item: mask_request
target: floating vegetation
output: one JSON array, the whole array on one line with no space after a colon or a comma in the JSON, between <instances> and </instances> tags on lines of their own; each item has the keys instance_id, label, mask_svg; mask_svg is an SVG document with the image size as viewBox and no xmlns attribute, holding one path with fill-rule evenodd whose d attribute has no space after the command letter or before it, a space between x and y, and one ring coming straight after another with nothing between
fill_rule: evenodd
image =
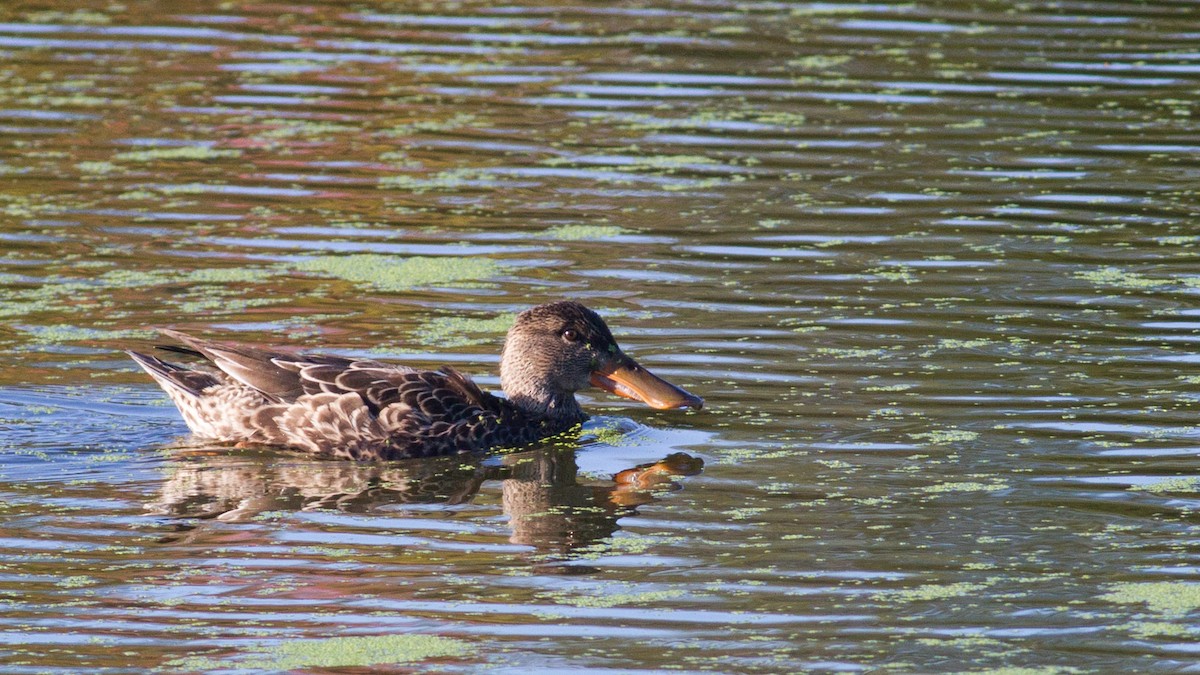
<instances>
[{"instance_id":1,"label":"floating vegetation","mask_svg":"<svg viewBox=\"0 0 1200 675\"><path fill-rule=\"evenodd\" d=\"M843 348L821 347L815 350L819 354L830 356L837 359L869 359L878 358L886 356L888 349L883 347L870 349L858 348Z\"/></svg>"},{"instance_id":2,"label":"floating vegetation","mask_svg":"<svg viewBox=\"0 0 1200 675\"><path fill-rule=\"evenodd\" d=\"M1065 665L1040 665L1040 667L1022 668L1017 665L1010 665L1010 667L996 668L991 668L984 670L960 670L961 675L1074 675L1080 673L1087 673L1087 671Z\"/></svg>"},{"instance_id":3,"label":"floating vegetation","mask_svg":"<svg viewBox=\"0 0 1200 675\"><path fill-rule=\"evenodd\" d=\"M382 189L397 189L419 194L434 190L454 190L488 183L495 180L496 176L482 169L461 168L443 171L435 174L423 175L412 175L404 174L381 177L378 182L378 187Z\"/></svg>"},{"instance_id":4,"label":"floating vegetation","mask_svg":"<svg viewBox=\"0 0 1200 675\"><path fill-rule=\"evenodd\" d=\"M82 173L90 175L106 175L119 170L118 166L110 162L80 162L75 165Z\"/></svg>"},{"instance_id":5,"label":"floating vegetation","mask_svg":"<svg viewBox=\"0 0 1200 675\"><path fill-rule=\"evenodd\" d=\"M11 148L0 163L0 348L7 364L0 385L0 509L7 525L0 598L11 611L5 662L18 671L376 672L505 669L780 672L828 669L1026 675L1186 668L1200 639L1195 513L1200 511L1195 409L1200 401L1200 289L1194 40L1180 3L1076 3L1062 10L1024 3L947 3L933 8L902 3L591 3L575 11L516 11L488 3L300 3L277 11L252 3L25 2L5 5L0 122ZM291 454L172 439L187 429L161 391L115 348L155 342L141 328L163 324L248 344L280 344L436 368L444 352L466 372L484 373L513 318L509 311L571 295L599 304L631 351L711 402L699 414L612 405L598 390L583 393L601 417L518 453L393 463L317 462ZM705 458L707 474L682 479L692 464L665 460L679 451ZM997 33L969 40L974 25Z\"/></svg>"},{"instance_id":6,"label":"floating vegetation","mask_svg":"<svg viewBox=\"0 0 1200 675\"><path fill-rule=\"evenodd\" d=\"M976 432L957 429L940 429L934 431L909 434L909 437L919 441L923 441L933 445L943 445L955 443L966 442L974 440L980 435Z\"/></svg>"},{"instance_id":7,"label":"floating vegetation","mask_svg":"<svg viewBox=\"0 0 1200 675\"><path fill-rule=\"evenodd\" d=\"M255 298L237 297L231 293L211 292L203 296L179 302L175 305L179 311L188 314L194 314L202 312L225 313L236 313L251 308L275 305L287 302L287 298L280 297L268 298Z\"/></svg>"},{"instance_id":8,"label":"floating vegetation","mask_svg":"<svg viewBox=\"0 0 1200 675\"><path fill-rule=\"evenodd\" d=\"M413 663L438 658L466 656L470 650L470 644L457 639L427 635L386 635L382 636L344 637L324 639L284 641L243 658L220 660L202 656L177 660L167 664L176 669L204 671L218 669L285 671L318 668L348 668L380 665Z\"/></svg>"},{"instance_id":9,"label":"floating vegetation","mask_svg":"<svg viewBox=\"0 0 1200 675\"><path fill-rule=\"evenodd\" d=\"M851 61L851 57L847 55L820 55L818 54L787 61L787 65L791 67L803 70L810 70L823 72L845 64Z\"/></svg>"},{"instance_id":10,"label":"floating vegetation","mask_svg":"<svg viewBox=\"0 0 1200 675\"><path fill-rule=\"evenodd\" d=\"M433 346L451 347L486 343L497 340L498 336L503 336L516 318L516 313L505 313L489 319L475 319L453 316L437 317L425 323L415 339L421 344Z\"/></svg>"},{"instance_id":11,"label":"floating vegetation","mask_svg":"<svg viewBox=\"0 0 1200 675\"><path fill-rule=\"evenodd\" d=\"M1009 487L1007 483L996 479L995 481L986 483L975 481L950 481L924 487L921 491L927 493L933 494L963 492L986 492L1003 490Z\"/></svg>"},{"instance_id":12,"label":"floating vegetation","mask_svg":"<svg viewBox=\"0 0 1200 675\"><path fill-rule=\"evenodd\" d=\"M578 224L558 226L544 231L544 236L553 239L563 241L592 240L610 238L626 234L630 231L618 226L606 225L591 225Z\"/></svg>"},{"instance_id":13,"label":"floating vegetation","mask_svg":"<svg viewBox=\"0 0 1200 675\"><path fill-rule=\"evenodd\" d=\"M634 446L639 444L634 434L630 434L627 430L623 430L618 422L615 421L589 431L594 437L596 443L608 445L613 447Z\"/></svg>"},{"instance_id":14,"label":"floating vegetation","mask_svg":"<svg viewBox=\"0 0 1200 675\"><path fill-rule=\"evenodd\" d=\"M270 268L229 267L225 268L204 268L186 271L176 270L162 270L142 271L121 269L107 272L95 279L98 286L106 289L147 287L171 284L231 284L261 282L279 274L279 270Z\"/></svg>"},{"instance_id":15,"label":"floating vegetation","mask_svg":"<svg viewBox=\"0 0 1200 675\"><path fill-rule=\"evenodd\" d=\"M111 23L111 17L100 12L81 9L77 9L71 12L51 10L28 12L23 15L24 19L31 23L52 23L86 25L102 25Z\"/></svg>"},{"instance_id":16,"label":"floating vegetation","mask_svg":"<svg viewBox=\"0 0 1200 675\"><path fill-rule=\"evenodd\" d=\"M1138 273L1125 270L1115 267L1104 267L1098 269L1076 272L1075 276L1095 284L1131 290L1159 290L1182 286L1192 288L1200 287L1200 276L1191 276L1167 279L1153 279Z\"/></svg>"},{"instance_id":17,"label":"floating vegetation","mask_svg":"<svg viewBox=\"0 0 1200 675\"><path fill-rule=\"evenodd\" d=\"M155 148L118 153L113 156L113 160L136 162L152 162L164 160L206 160L222 158L238 157L242 155L242 151L237 149L217 149L207 146L192 146Z\"/></svg>"},{"instance_id":18,"label":"floating vegetation","mask_svg":"<svg viewBox=\"0 0 1200 675\"><path fill-rule=\"evenodd\" d=\"M632 593L601 594L558 598L561 603L579 607L598 608L607 608L660 602L677 599L686 595L685 591L677 589L667 589L667 590Z\"/></svg>"},{"instance_id":19,"label":"floating vegetation","mask_svg":"<svg viewBox=\"0 0 1200 675\"><path fill-rule=\"evenodd\" d=\"M874 594L872 598L879 601L917 602L941 600L971 595L987 588L989 584L960 582L948 584L929 584L910 589L891 590Z\"/></svg>"},{"instance_id":20,"label":"floating vegetation","mask_svg":"<svg viewBox=\"0 0 1200 675\"><path fill-rule=\"evenodd\" d=\"M326 256L311 258L290 266L297 271L335 278L367 285L383 291L398 292L416 287L479 281L500 275L505 268L498 262L489 258L469 257L414 257L401 259L391 256L372 254L359 254L346 256Z\"/></svg>"},{"instance_id":21,"label":"floating vegetation","mask_svg":"<svg viewBox=\"0 0 1200 675\"><path fill-rule=\"evenodd\" d=\"M1129 631L1131 635L1140 639L1157 638L1182 638L1193 639L1200 634L1200 628L1180 623L1161 621L1136 621L1129 624Z\"/></svg>"},{"instance_id":22,"label":"floating vegetation","mask_svg":"<svg viewBox=\"0 0 1200 675\"><path fill-rule=\"evenodd\" d=\"M108 330L75 326L66 324L55 325L19 326L20 330L33 338L35 342L45 344L59 344L68 342L91 341L104 341L133 338L150 337L154 335L154 331L129 329L125 330Z\"/></svg>"},{"instance_id":23,"label":"floating vegetation","mask_svg":"<svg viewBox=\"0 0 1200 675\"><path fill-rule=\"evenodd\" d=\"M321 138L332 135L354 133L359 130L358 126L328 122L299 119L269 119L261 122L268 129L255 133L260 138L274 139L293 138Z\"/></svg>"},{"instance_id":24,"label":"floating vegetation","mask_svg":"<svg viewBox=\"0 0 1200 675\"><path fill-rule=\"evenodd\" d=\"M38 280L39 285L28 289L0 291L0 316L25 314L34 312L58 310L66 297L77 299L92 294L110 293L117 290L169 285L216 284L233 284L263 281L281 273L280 269L239 267L235 268L207 268L189 271L169 270L144 271L124 269L113 269L86 279L57 276L53 276Z\"/></svg>"},{"instance_id":25,"label":"floating vegetation","mask_svg":"<svg viewBox=\"0 0 1200 675\"><path fill-rule=\"evenodd\" d=\"M1128 490L1135 491L1142 491L1154 493L1195 493L1200 491L1200 476L1184 476L1167 479L1144 485L1139 485L1131 486Z\"/></svg>"},{"instance_id":26,"label":"floating vegetation","mask_svg":"<svg viewBox=\"0 0 1200 675\"><path fill-rule=\"evenodd\" d=\"M408 136L421 132L428 132L445 131L477 125L477 116L469 113L457 113L445 119L420 119L405 123L395 125L381 132L382 135L395 137Z\"/></svg>"},{"instance_id":27,"label":"floating vegetation","mask_svg":"<svg viewBox=\"0 0 1200 675\"><path fill-rule=\"evenodd\" d=\"M1168 618L1181 618L1194 611L1200 610L1200 583L1181 581L1163 581L1159 582L1130 582L1114 584L1108 588L1112 589L1099 598L1110 602L1124 604L1145 604L1150 611Z\"/></svg>"}]
</instances>

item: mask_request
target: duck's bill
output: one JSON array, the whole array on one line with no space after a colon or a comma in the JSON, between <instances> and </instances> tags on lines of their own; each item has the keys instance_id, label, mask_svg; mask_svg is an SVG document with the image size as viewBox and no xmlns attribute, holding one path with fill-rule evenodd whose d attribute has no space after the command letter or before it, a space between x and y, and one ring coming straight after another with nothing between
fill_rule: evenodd
<instances>
[{"instance_id":1,"label":"duck's bill","mask_svg":"<svg viewBox=\"0 0 1200 675\"><path fill-rule=\"evenodd\" d=\"M689 408L699 409L703 407L703 399L655 375L628 357L624 357L609 366L593 371L591 378L592 385L617 395L640 401L654 408L660 409Z\"/></svg>"}]
</instances>

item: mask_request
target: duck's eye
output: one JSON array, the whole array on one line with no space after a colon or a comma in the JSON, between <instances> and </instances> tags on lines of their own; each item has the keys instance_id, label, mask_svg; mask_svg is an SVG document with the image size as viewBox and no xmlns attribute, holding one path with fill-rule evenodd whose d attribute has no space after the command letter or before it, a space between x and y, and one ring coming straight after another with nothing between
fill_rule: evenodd
<instances>
[{"instance_id":1,"label":"duck's eye","mask_svg":"<svg viewBox=\"0 0 1200 675\"><path fill-rule=\"evenodd\" d=\"M576 342L579 338L578 332L573 329L567 329L564 330L561 334L563 339L569 342Z\"/></svg>"}]
</instances>

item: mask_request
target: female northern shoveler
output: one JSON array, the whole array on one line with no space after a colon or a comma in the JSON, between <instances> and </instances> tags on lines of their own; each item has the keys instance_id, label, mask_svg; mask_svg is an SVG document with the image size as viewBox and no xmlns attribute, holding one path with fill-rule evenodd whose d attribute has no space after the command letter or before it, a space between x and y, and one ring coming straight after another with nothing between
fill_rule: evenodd
<instances>
[{"instance_id":1,"label":"female northern shoveler","mask_svg":"<svg viewBox=\"0 0 1200 675\"><path fill-rule=\"evenodd\" d=\"M195 435L221 442L288 447L330 457L384 460L441 455L523 445L562 432L587 419L574 394L590 385L663 409L683 407L702 408L702 399L650 373L621 351L604 321L593 311L574 301L543 304L520 313L508 333L501 357L501 385L508 399L483 392L469 377L447 366L435 372L373 361L320 355L296 355L206 341L174 331L162 331L187 346L164 349L207 359L219 371L194 370L136 352L128 352L166 391Z\"/></svg>"}]
</instances>

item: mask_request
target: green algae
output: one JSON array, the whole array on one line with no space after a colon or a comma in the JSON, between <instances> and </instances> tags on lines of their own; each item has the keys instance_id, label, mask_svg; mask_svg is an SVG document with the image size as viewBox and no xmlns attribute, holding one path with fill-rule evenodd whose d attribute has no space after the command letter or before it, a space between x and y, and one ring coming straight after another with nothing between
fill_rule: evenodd
<instances>
[{"instance_id":1,"label":"green algae","mask_svg":"<svg viewBox=\"0 0 1200 675\"><path fill-rule=\"evenodd\" d=\"M1161 615L1166 618L1182 618L1192 612L1200 610L1200 583L1180 581L1162 581L1160 582L1128 582L1115 584L1109 587L1110 591L1100 596L1102 600L1122 604L1145 604L1151 612Z\"/></svg>"},{"instance_id":2,"label":"green algae","mask_svg":"<svg viewBox=\"0 0 1200 675\"><path fill-rule=\"evenodd\" d=\"M961 582L948 584L929 584L910 589L892 590L874 594L872 598L879 601L920 602L941 600L972 595L987 588L988 584Z\"/></svg>"},{"instance_id":3,"label":"green algae","mask_svg":"<svg viewBox=\"0 0 1200 675\"><path fill-rule=\"evenodd\" d=\"M379 179L377 184L380 189L398 189L418 194L434 190L458 190L479 182L495 180L495 175L484 170L471 168L460 168L442 171L434 174L420 176L404 174L383 177Z\"/></svg>"},{"instance_id":4,"label":"green algae","mask_svg":"<svg viewBox=\"0 0 1200 675\"><path fill-rule=\"evenodd\" d=\"M1181 286L1191 288L1200 287L1200 278L1192 276L1178 278L1158 279L1150 278L1138 273L1125 270L1115 267L1104 267L1098 269L1076 272L1074 276L1098 285L1118 288L1128 290L1158 290L1169 289Z\"/></svg>"},{"instance_id":5,"label":"green algae","mask_svg":"<svg viewBox=\"0 0 1200 675\"><path fill-rule=\"evenodd\" d=\"M564 225L548 229L542 234L549 238L562 241L572 241L606 239L626 234L630 231L618 226L604 225L591 225L577 224L575 225Z\"/></svg>"},{"instance_id":6,"label":"green algae","mask_svg":"<svg viewBox=\"0 0 1200 675\"><path fill-rule=\"evenodd\" d=\"M1185 476L1167 479L1144 485L1137 485L1127 488L1132 491L1142 491L1154 493L1194 493L1200 490L1200 476Z\"/></svg>"},{"instance_id":7,"label":"green algae","mask_svg":"<svg viewBox=\"0 0 1200 675\"><path fill-rule=\"evenodd\" d=\"M146 330L108 330L75 326L66 324L55 325L21 326L19 330L33 337L34 343L49 344L60 344L68 342L91 341L105 341L136 338L152 337L154 332Z\"/></svg>"},{"instance_id":8,"label":"green algae","mask_svg":"<svg viewBox=\"0 0 1200 675\"><path fill-rule=\"evenodd\" d=\"M825 71L845 64L851 61L851 57L847 55L823 55L817 54L787 61L788 66L802 70L821 71Z\"/></svg>"},{"instance_id":9,"label":"green algae","mask_svg":"<svg viewBox=\"0 0 1200 675\"><path fill-rule=\"evenodd\" d=\"M152 162L166 160L207 160L212 159L238 157L242 155L242 151L237 149L216 149L205 146L185 146L181 147L156 148L118 153L112 156L114 160L136 162Z\"/></svg>"},{"instance_id":10,"label":"green algae","mask_svg":"<svg viewBox=\"0 0 1200 675\"><path fill-rule=\"evenodd\" d=\"M458 258L418 258L400 259L390 256L365 254L352 256L333 256L314 258L296 263L282 263L261 267L224 267L187 270L161 269L152 270L112 269L84 278L53 275L36 280L33 288L16 289L10 288L0 291L0 316L11 317L61 310L68 301L75 306L101 307L110 303L112 292L163 286L181 286L190 288L183 297L174 295L164 300L164 306L173 306L183 311L234 310L285 302L287 298L271 297L249 298L231 297L242 293L241 285L261 283L299 272L360 283L385 291L401 291L420 286L451 284L461 287L475 281L498 275L503 269L501 264L490 259ZM429 343L464 344L471 343L463 335L470 332L495 332L508 329L498 324L512 320L510 316L471 324L447 319L433 326ZM71 327L44 327L45 340L72 339L104 339L120 336L100 334L67 337Z\"/></svg>"},{"instance_id":11,"label":"green algae","mask_svg":"<svg viewBox=\"0 0 1200 675\"><path fill-rule=\"evenodd\" d=\"M1194 639L1200 635L1200 628L1173 622L1147 621L1131 622L1128 626L1130 634L1137 638L1144 639L1161 637Z\"/></svg>"},{"instance_id":12,"label":"green algae","mask_svg":"<svg viewBox=\"0 0 1200 675\"><path fill-rule=\"evenodd\" d=\"M614 447L634 447L642 444L637 435L628 433L620 428L619 424L613 423L597 428L591 431L595 443L602 444Z\"/></svg>"},{"instance_id":13,"label":"green algae","mask_svg":"<svg viewBox=\"0 0 1200 675\"><path fill-rule=\"evenodd\" d=\"M24 14L24 19L30 23L54 23L84 25L102 25L111 23L111 17L100 12L82 9L77 9L70 12L51 10L28 12Z\"/></svg>"},{"instance_id":14,"label":"green algae","mask_svg":"<svg viewBox=\"0 0 1200 675\"><path fill-rule=\"evenodd\" d=\"M1017 665L1009 665L1009 667L993 668L986 670L963 670L964 675L1072 675L1076 673L1084 673L1084 671L1077 668L1071 668L1066 665L1045 665L1035 668L1022 668Z\"/></svg>"},{"instance_id":15,"label":"green algae","mask_svg":"<svg viewBox=\"0 0 1200 675\"><path fill-rule=\"evenodd\" d=\"M437 317L425 323L416 337L417 342L424 345L447 347L481 344L494 341L499 335L505 334L516 318L516 313L505 313L489 319L476 319L452 316Z\"/></svg>"},{"instance_id":16,"label":"green algae","mask_svg":"<svg viewBox=\"0 0 1200 675\"><path fill-rule=\"evenodd\" d=\"M977 432L967 431L959 429L941 429L933 431L911 434L908 435L915 440L926 442L933 445L944 445L954 443L971 441L976 439L979 435Z\"/></svg>"},{"instance_id":17,"label":"green algae","mask_svg":"<svg viewBox=\"0 0 1200 675\"><path fill-rule=\"evenodd\" d=\"M395 125L381 132L382 136L402 137L421 132L437 132L476 126L478 119L476 115L468 113L457 113L445 119L419 119L409 122Z\"/></svg>"},{"instance_id":18,"label":"green algae","mask_svg":"<svg viewBox=\"0 0 1200 675\"><path fill-rule=\"evenodd\" d=\"M100 176L109 174L119 170L118 166L110 162L96 161L80 162L75 165L82 173L92 175Z\"/></svg>"},{"instance_id":19,"label":"green algae","mask_svg":"<svg viewBox=\"0 0 1200 675\"><path fill-rule=\"evenodd\" d=\"M680 537L654 536L636 534L629 532L622 532L617 535L577 549L580 559L597 559L609 556L634 555L643 555L659 546L680 542L684 539Z\"/></svg>"},{"instance_id":20,"label":"green algae","mask_svg":"<svg viewBox=\"0 0 1200 675\"><path fill-rule=\"evenodd\" d=\"M203 312L222 313L234 313L257 307L275 305L287 302L287 298L248 298L238 297L233 293L218 293L214 292L206 296L181 301L174 304L177 310L186 314L194 314Z\"/></svg>"},{"instance_id":21,"label":"green algae","mask_svg":"<svg viewBox=\"0 0 1200 675\"><path fill-rule=\"evenodd\" d=\"M309 139L322 138L332 135L354 133L359 131L359 127L353 125L298 119L270 119L261 121L263 125L268 126L268 130L259 132L255 135L261 138L276 139L293 138L297 137Z\"/></svg>"},{"instance_id":22,"label":"green algae","mask_svg":"<svg viewBox=\"0 0 1200 675\"><path fill-rule=\"evenodd\" d=\"M504 268L497 261L486 258L447 258L415 257L404 259L379 254L358 254L346 256L327 256L312 258L290 266L297 271L368 285L383 291L399 292L417 287L477 281L500 275Z\"/></svg>"},{"instance_id":23,"label":"green algae","mask_svg":"<svg viewBox=\"0 0 1200 675\"><path fill-rule=\"evenodd\" d=\"M1009 488L1009 485L1002 481L998 481L987 483L975 481L950 481L923 487L920 491L931 494L963 492L984 492L997 491Z\"/></svg>"},{"instance_id":24,"label":"green algae","mask_svg":"<svg viewBox=\"0 0 1200 675\"><path fill-rule=\"evenodd\" d=\"M170 270L157 270L146 272L131 270L113 270L100 275L96 280L103 288L123 288L148 287L172 284L229 284L262 282L284 271L279 268L255 268L233 267L231 268L204 268L186 271Z\"/></svg>"},{"instance_id":25,"label":"green algae","mask_svg":"<svg viewBox=\"0 0 1200 675\"><path fill-rule=\"evenodd\" d=\"M45 108L72 107L89 107L94 108L109 105L112 101L99 97L77 93L70 95L50 96L46 95L32 96L25 97L23 103L27 105Z\"/></svg>"},{"instance_id":26,"label":"green algae","mask_svg":"<svg viewBox=\"0 0 1200 675\"><path fill-rule=\"evenodd\" d=\"M900 392L909 390L917 386L913 384L894 384L892 385L878 385L865 387L862 391L873 392Z\"/></svg>"},{"instance_id":27,"label":"green algae","mask_svg":"<svg viewBox=\"0 0 1200 675\"><path fill-rule=\"evenodd\" d=\"M176 660L166 665L179 670L205 671L219 669L283 671L317 668L344 668L413 663L432 659L466 656L470 651L470 645L464 641L438 636L412 634L408 635L396 635L290 640L266 648L243 659L218 660L205 656L197 656Z\"/></svg>"},{"instance_id":28,"label":"green algae","mask_svg":"<svg viewBox=\"0 0 1200 675\"><path fill-rule=\"evenodd\" d=\"M677 589L670 589L659 591L650 591L638 593L623 593L559 598L562 603L578 607L597 608L605 608L661 602L676 599L686 595L685 591Z\"/></svg>"}]
</instances>

